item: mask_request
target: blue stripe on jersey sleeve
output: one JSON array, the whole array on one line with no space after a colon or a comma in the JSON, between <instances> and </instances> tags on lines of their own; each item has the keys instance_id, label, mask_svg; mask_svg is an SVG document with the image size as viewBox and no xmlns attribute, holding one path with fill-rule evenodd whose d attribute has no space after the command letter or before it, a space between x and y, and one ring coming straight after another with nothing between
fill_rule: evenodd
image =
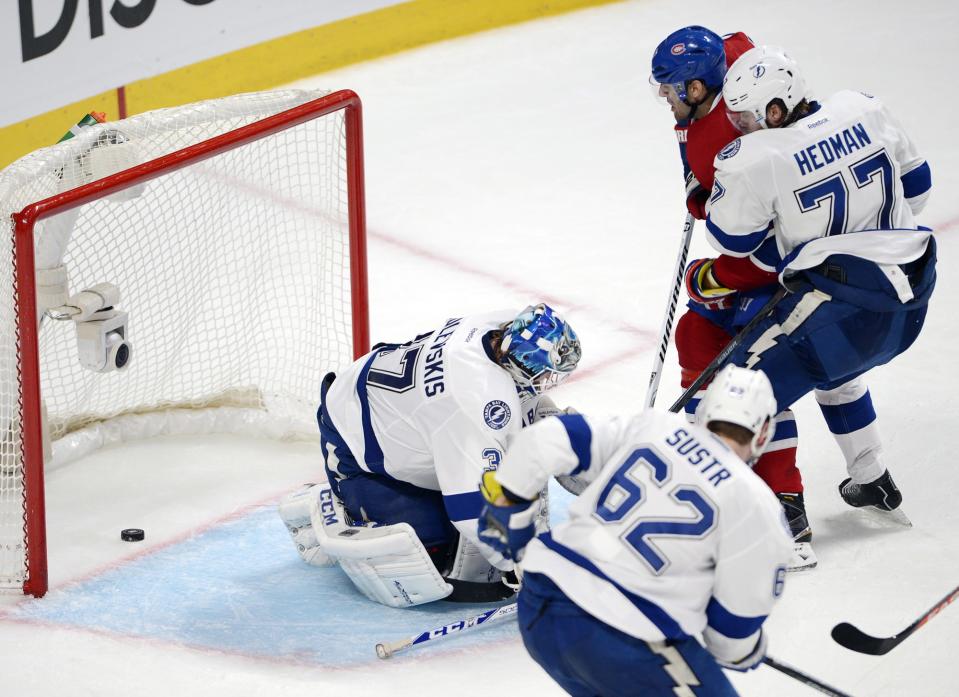
<instances>
[{"instance_id":1,"label":"blue stripe on jersey sleeve","mask_svg":"<svg viewBox=\"0 0 959 697\"><path fill-rule=\"evenodd\" d=\"M774 235L769 235L762 243L752 254L753 259L760 267L770 272L775 271L782 260Z\"/></svg>"},{"instance_id":2,"label":"blue stripe on jersey sleeve","mask_svg":"<svg viewBox=\"0 0 959 697\"><path fill-rule=\"evenodd\" d=\"M846 404L838 405L819 405L830 431L836 435L848 434L865 427L875 421L876 415L871 399L870 393L868 391L858 399Z\"/></svg>"},{"instance_id":3,"label":"blue stripe on jersey sleeve","mask_svg":"<svg viewBox=\"0 0 959 697\"><path fill-rule=\"evenodd\" d=\"M714 596L709 602L706 609L707 621L708 626L727 637L735 639L741 639L749 637L759 630L767 616L751 617L746 617L733 614L721 605Z\"/></svg>"},{"instance_id":4,"label":"blue stripe on jersey sleeve","mask_svg":"<svg viewBox=\"0 0 959 697\"><path fill-rule=\"evenodd\" d=\"M374 360L379 355L379 351L374 351L361 370L356 383L356 390L361 408L361 418L364 437L364 461L369 471L388 476L385 470L384 461L384 456L373 429L367 389L367 379Z\"/></svg>"},{"instance_id":5,"label":"blue stripe on jersey sleeve","mask_svg":"<svg viewBox=\"0 0 959 697\"><path fill-rule=\"evenodd\" d=\"M764 241L769 231L768 227L758 231L744 234L730 234L724 231L712 221L710 215L707 215L706 222L707 229L722 248L721 251L734 255L744 256L754 252Z\"/></svg>"},{"instance_id":6,"label":"blue stripe on jersey sleeve","mask_svg":"<svg viewBox=\"0 0 959 697\"><path fill-rule=\"evenodd\" d=\"M925 194L931 187L931 171L927 162L923 162L922 164L901 177L905 197L908 199Z\"/></svg>"},{"instance_id":7,"label":"blue stripe on jersey sleeve","mask_svg":"<svg viewBox=\"0 0 959 697\"><path fill-rule=\"evenodd\" d=\"M626 589L609 577L585 557L575 551L553 539L551 533L548 532L537 537L547 548L573 563L581 567L610 584L614 587L648 619L660 630L667 639L681 639L688 636L674 619L664 610L654 603Z\"/></svg>"},{"instance_id":8,"label":"blue stripe on jersey sleeve","mask_svg":"<svg viewBox=\"0 0 959 697\"><path fill-rule=\"evenodd\" d=\"M579 414L568 415L564 414L557 417L563 425L569 438L571 447L578 460L577 466L569 475L576 475L589 468L591 463L591 449L592 433L585 419Z\"/></svg>"},{"instance_id":9,"label":"blue stripe on jersey sleeve","mask_svg":"<svg viewBox=\"0 0 959 697\"><path fill-rule=\"evenodd\" d=\"M444 504L450 519L453 522L474 519L478 518L484 503L483 498L479 491L443 496Z\"/></svg>"}]
</instances>

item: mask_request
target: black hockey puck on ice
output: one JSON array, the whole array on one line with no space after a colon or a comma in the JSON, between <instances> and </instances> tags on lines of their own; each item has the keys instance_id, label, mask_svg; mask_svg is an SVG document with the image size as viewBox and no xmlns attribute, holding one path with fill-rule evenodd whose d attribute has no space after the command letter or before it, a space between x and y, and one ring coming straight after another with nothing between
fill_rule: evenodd
<instances>
[{"instance_id":1,"label":"black hockey puck on ice","mask_svg":"<svg viewBox=\"0 0 959 697\"><path fill-rule=\"evenodd\" d=\"M123 541L140 541L144 540L145 536L144 530L133 528L121 530L120 536Z\"/></svg>"}]
</instances>

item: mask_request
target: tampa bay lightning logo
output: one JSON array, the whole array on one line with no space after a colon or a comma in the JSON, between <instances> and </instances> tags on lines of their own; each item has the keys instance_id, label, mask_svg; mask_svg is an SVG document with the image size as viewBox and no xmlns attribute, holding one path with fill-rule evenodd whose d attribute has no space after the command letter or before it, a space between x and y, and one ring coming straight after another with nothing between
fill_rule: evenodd
<instances>
[{"instance_id":1,"label":"tampa bay lightning logo","mask_svg":"<svg viewBox=\"0 0 959 697\"><path fill-rule=\"evenodd\" d=\"M503 428L508 424L511 417L511 411L508 405L504 402L500 400L492 400L485 406L484 413L484 419L487 425L494 430L498 430Z\"/></svg>"},{"instance_id":2,"label":"tampa bay lightning logo","mask_svg":"<svg viewBox=\"0 0 959 697\"><path fill-rule=\"evenodd\" d=\"M757 79L763 76L766 70L765 66L762 64L757 64L752 67L752 73L753 77Z\"/></svg>"},{"instance_id":3,"label":"tampa bay lightning logo","mask_svg":"<svg viewBox=\"0 0 959 697\"><path fill-rule=\"evenodd\" d=\"M719 160L726 160L731 158L737 154L741 147L741 139L738 138L727 145L719 152L718 157Z\"/></svg>"}]
</instances>

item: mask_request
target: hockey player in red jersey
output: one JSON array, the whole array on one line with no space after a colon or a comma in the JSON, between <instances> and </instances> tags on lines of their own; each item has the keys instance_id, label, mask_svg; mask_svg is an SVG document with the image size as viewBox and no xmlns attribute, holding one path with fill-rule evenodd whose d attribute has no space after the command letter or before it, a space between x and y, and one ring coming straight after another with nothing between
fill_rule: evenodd
<instances>
[{"instance_id":1,"label":"hockey player in red jersey","mask_svg":"<svg viewBox=\"0 0 959 697\"><path fill-rule=\"evenodd\" d=\"M741 135L728 118L722 96L723 79L730 64L754 46L750 38L741 32L722 37L701 26L689 26L668 35L653 53L651 81L659 96L668 102L676 120L675 127L686 179L687 208L695 218L706 219L705 207L714 182L714 159L722 149ZM726 255L691 261L686 272L686 289L690 300L687 311L677 323L676 338L683 387L687 388L774 291L778 282L776 268L781 260L772 234L751 256L739 258ZM755 467L755 471L779 497L797 545L791 570L814 567L817 561L809 543L812 536L804 505L802 477L796 465L797 426L792 411L786 410L777 415L777 435ZM835 434L851 474L855 468L882 471L881 448L870 395L863 379L857 379L834 390L816 392L816 396L831 431ZM700 394L687 405L689 415L695 411Z\"/></svg>"}]
</instances>

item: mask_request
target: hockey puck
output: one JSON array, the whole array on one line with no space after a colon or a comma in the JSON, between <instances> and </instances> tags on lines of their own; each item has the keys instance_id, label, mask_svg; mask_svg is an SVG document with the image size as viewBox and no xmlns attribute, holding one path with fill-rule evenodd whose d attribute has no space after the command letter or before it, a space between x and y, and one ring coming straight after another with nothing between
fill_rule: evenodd
<instances>
[{"instance_id":1,"label":"hockey puck","mask_svg":"<svg viewBox=\"0 0 959 697\"><path fill-rule=\"evenodd\" d=\"M145 536L144 530L135 528L121 530L120 536L122 541L140 541L144 540Z\"/></svg>"}]
</instances>

